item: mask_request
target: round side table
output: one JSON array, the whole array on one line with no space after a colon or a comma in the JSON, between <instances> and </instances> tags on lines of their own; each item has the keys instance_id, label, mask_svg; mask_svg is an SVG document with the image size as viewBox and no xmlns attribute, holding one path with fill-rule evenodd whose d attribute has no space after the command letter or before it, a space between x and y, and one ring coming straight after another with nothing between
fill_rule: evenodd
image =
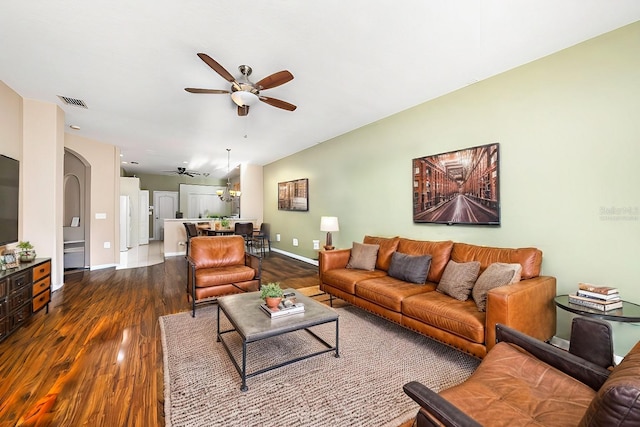
<instances>
[{"instance_id":1,"label":"round side table","mask_svg":"<svg viewBox=\"0 0 640 427\"><path fill-rule=\"evenodd\" d=\"M576 304L570 303L568 295L559 295L554 298L556 306L564 310L583 316L598 318L611 321L624 322L640 322L640 305L623 300L623 304L622 308L605 311L593 309Z\"/></svg>"}]
</instances>

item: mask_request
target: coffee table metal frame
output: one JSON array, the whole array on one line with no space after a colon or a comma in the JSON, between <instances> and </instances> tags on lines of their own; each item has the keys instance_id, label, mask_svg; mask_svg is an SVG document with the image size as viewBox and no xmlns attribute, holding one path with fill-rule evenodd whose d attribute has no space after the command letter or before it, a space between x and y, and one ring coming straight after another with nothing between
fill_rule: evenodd
<instances>
[{"instance_id":1,"label":"coffee table metal frame","mask_svg":"<svg viewBox=\"0 0 640 427\"><path fill-rule=\"evenodd\" d=\"M253 292L222 297L218 299L217 320L217 342L221 342L235 367L242 379L240 390L244 392L248 390L246 379L317 355L335 351L335 358L339 357L339 316L334 310L291 289L286 289L285 292L295 292L297 301L305 304L305 312L293 314L277 318L271 318L258 306L263 302L259 292ZM247 345L250 343L296 331L304 330L324 346L324 349L291 359L263 368L247 374ZM236 361L228 345L223 338L223 335L234 332L238 333L242 340L242 367ZM332 345L308 328L335 321L335 345ZM221 330L220 326L221 314L222 312L232 325L231 329Z\"/></svg>"}]
</instances>

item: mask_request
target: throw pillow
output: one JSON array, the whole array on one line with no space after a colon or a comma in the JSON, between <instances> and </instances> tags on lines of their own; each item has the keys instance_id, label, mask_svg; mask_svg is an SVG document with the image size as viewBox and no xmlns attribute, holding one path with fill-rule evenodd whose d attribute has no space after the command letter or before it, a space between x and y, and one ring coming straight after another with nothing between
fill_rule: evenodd
<instances>
[{"instance_id":1,"label":"throw pillow","mask_svg":"<svg viewBox=\"0 0 640 427\"><path fill-rule=\"evenodd\" d=\"M467 300L478 276L481 262L475 261L464 263L458 263L454 261L449 261L446 266L436 290L463 302Z\"/></svg>"},{"instance_id":2,"label":"throw pillow","mask_svg":"<svg viewBox=\"0 0 640 427\"><path fill-rule=\"evenodd\" d=\"M425 284L431 262L431 255L414 256L398 252L394 252L392 255L390 265L388 272L389 276L402 280L418 284Z\"/></svg>"},{"instance_id":3,"label":"throw pillow","mask_svg":"<svg viewBox=\"0 0 640 427\"><path fill-rule=\"evenodd\" d=\"M491 289L520 281L522 266L518 263L511 264L505 263L493 263L480 275L472 289L472 296L476 304L479 311L484 312L486 308L487 293Z\"/></svg>"},{"instance_id":4,"label":"throw pillow","mask_svg":"<svg viewBox=\"0 0 640 427\"><path fill-rule=\"evenodd\" d=\"M376 262L379 245L357 243L359 242L353 242L350 258L346 267L346 268L351 269L374 270Z\"/></svg>"}]
</instances>

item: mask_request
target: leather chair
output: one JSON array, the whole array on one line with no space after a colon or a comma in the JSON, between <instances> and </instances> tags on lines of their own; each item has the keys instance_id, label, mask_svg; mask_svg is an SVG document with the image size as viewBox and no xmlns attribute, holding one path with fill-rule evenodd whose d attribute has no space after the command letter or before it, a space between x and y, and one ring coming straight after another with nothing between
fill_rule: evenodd
<instances>
[{"instance_id":1,"label":"leather chair","mask_svg":"<svg viewBox=\"0 0 640 427\"><path fill-rule=\"evenodd\" d=\"M437 393L417 382L406 383L403 391L421 406L415 421L402 425L425 426L578 426L640 426L640 340L618 366L609 369L500 324L496 327L496 345L490 350L474 373L463 383ZM586 334L583 341L596 355L594 359L606 364L611 346L611 335L607 333L602 321L588 318L576 318L578 325L572 325L572 334ZM580 348L580 354L587 353L584 348Z\"/></svg>"},{"instance_id":2,"label":"leather chair","mask_svg":"<svg viewBox=\"0 0 640 427\"><path fill-rule=\"evenodd\" d=\"M189 266L187 277L187 293L192 306L192 316L195 317L196 304L215 302L219 296L259 290L261 277L261 258L252 254L246 253L244 237L233 236L203 236L191 238L191 253L187 258Z\"/></svg>"}]
</instances>

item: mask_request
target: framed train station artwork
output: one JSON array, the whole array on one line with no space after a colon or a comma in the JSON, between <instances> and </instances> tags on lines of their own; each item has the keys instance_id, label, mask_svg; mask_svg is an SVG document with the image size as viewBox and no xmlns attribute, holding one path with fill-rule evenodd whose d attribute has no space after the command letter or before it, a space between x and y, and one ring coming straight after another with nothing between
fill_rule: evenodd
<instances>
[{"instance_id":1,"label":"framed train station artwork","mask_svg":"<svg viewBox=\"0 0 640 427\"><path fill-rule=\"evenodd\" d=\"M306 178L278 183L278 210L297 211L308 211L308 179Z\"/></svg>"},{"instance_id":2,"label":"framed train station artwork","mask_svg":"<svg viewBox=\"0 0 640 427\"><path fill-rule=\"evenodd\" d=\"M413 223L437 223L450 225L459 224L482 225L500 225L499 169L499 142L459 150L412 159L413 187Z\"/></svg>"}]
</instances>

